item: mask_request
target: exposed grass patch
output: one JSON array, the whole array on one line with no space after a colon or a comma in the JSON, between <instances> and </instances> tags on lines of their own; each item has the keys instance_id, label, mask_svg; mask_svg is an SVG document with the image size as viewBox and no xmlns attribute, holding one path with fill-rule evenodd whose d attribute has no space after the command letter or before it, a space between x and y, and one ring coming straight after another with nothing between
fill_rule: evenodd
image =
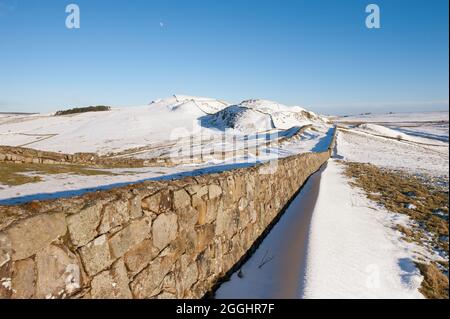
<instances>
[{"instance_id":1,"label":"exposed grass patch","mask_svg":"<svg viewBox=\"0 0 450 319\"><path fill-rule=\"evenodd\" d=\"M432 263L428 264L420 263L415 263L424 277L421 288L419 290L424 296L430 299L449 299L449 279Z\"/></svg>"},{"instance_id":2,"label":"exposed grass patch","mask_svg":"<svg viewBox=\"0 0 450 319\"><path fill-rule=\"evenodd\" d=\"M107 111L111 110L111 107L107 106L99 105L101 106L93 106L78 108L74 108L66 110L57 111L55 114L55 116L59 116L66 115L83 113L90 112L94 112Z\"/></svg>"},{"instance_id":3,"label":"exposed grass patch","mask_svg":"<svg viewBox=\"0 0 450 319\"><path fill-rule=\"evenodd\" d=\"M68 174L89 176L98 175L116 175L110 172L94 169L88 167L77 165L62 165L30 164L21 164L2 162L0 165L0 184L14 186L42 181L42 177L38 176L29 175L26 173L34 173L40 175Z\"/></svg>"},{"instance_id":4,"label":"exposed grass patch","mask_svg":"<svg viewBox=\"0 0 450 319\"><path fill-rule=\"evenodd\" d=\"M400 225L396 228L404 234L404 240L414 242L429 249L443 253L447 258L447 262L419 266L421 271L425 278L421 292L428 298L445 297L444 290L448 294L448 278L444 273L448 274L449 226L448 222L449 212L448 208L449 204L448 190L431 185L423 180L405 173L380 168L370 164L356 163L346 163L346 175L352 179L351 184L364 190L368 198L385 207L388 211L408 215L415 225L411 228ZM447 280L442 279L443 275Z\"/></svg>"}]
</instances>

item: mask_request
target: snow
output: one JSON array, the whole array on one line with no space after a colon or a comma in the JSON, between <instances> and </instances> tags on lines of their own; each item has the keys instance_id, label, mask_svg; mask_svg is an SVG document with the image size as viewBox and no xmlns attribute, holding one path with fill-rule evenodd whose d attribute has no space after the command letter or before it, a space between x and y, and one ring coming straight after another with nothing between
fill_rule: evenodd
<instances>
[{"instance_id":1,"label":"snow","mask_svg":"<svg viewBox=\"0 0 450 319\"><path fill-rule=\"evenodd\" d=\"M363 115L356 115L344 116L333 118L334 121L339 122L354 122L358 123L362 122L379 123L411 122L420 122L443 121L449 121L449 111L448 111L426 112L416 112L394 113L387 113L381 114L371 113Z\"/></svg>"},{"instance_id":2,"label":"snow","mask_svg":"<svg viewBox=\"0 0 450 319\"><path fill-rule=\"evenodd\" d=\"M44 150L67 153L84 152L94 152L103 153L122 150L135 147L143 146L152 141L163 141L168 139L168 134L175 128L179 127L192 131L196 124L195 119L204 113L197 109L187 107L179 110L175 116L173 111L163 108L159 108L155 105L150 107L146 106L112 110L108 112L100 112L84 113L79 115L58 117L50 116L42 116L31 121L24 121L0 126L1 144L6 145L19 146L23 141L24 133L28 138L28 147ZM50 134L55 136L50 138L33 142L42 134Z\"/></svg>"},{"instance_id":3,"label":"snow","mask_svg":"<svg viewBox=\"0 0 450 319\"><path fill-rule=\"evenodd\" d=\"M266 100L246 100L237 105L232 105L212 115L203 118L205 125L212 128L215 127L221 130L231 129L243 132L262 131L273 129L288 129L295 126L303 126L311 124L323 124L327 122L325 119L300 107L295 106L291 107L275 102Z\"/></svg>"},{"instance_id":4,"label":"snow","mask_svg":"<svg viewBox=\"0 0 450 319\"><path fill-rule=\"evenodd\" d=\"M116 109L106 112L94 112L65 116L36 116L11 118L7 121L0 123L0 145L23 146L43 150L67 153L86 152L93 152L104 154L147 145L151 143L164 143L170 140L170 136L175 130L179 136L181 131L188 135L200 126L198 119L206 114L205 112L226 107L227 103L216 100L204 98L184 97L175 96L154 102L147 106L130 107L121 109Z\"/></svg>"},{"instance_id":5,"label":"snow","mask_svg":"<svg viewBox=\"0 0 450 319\"><path fill-rule=\"evenodd\" d=\"M145 147L152 148L163 148L178 138L191 136L199 132L208 136L227 130L227 134L253 133L276 129L284 130L317 122L321 125L325 124L322 119L300 108L291 108L275 102L260 100L251 100L231 107L229 103L217 99L179 95L175 95L167 98L156 100L149 105L133 107L113 109L107 112L92 112L65 116L41 115L5 115L0 118L0 145L21 146L42 150L66 153L87 152L92 152L104 155L109 153ZM225 115L228 119L221 118Z\"/></svg>"},{"instance_id":6,"label":"snow","mask_svg":"<svg viewBox=\"0 0 450 319\"><path fill-rule=\"evenodd\" d=\"M228 130L236 130L240 132L245 132L247 133L268 131L275 128L272 122L270 115L250 108L234 105L233 105L213 115L203 118L204 122L208 127L215 128L223 131Z\"/></svg>"},{"instance_id":7,"label":"snow","mask_svg":"<svg viewBox=\"0 0 450 319\"><path fill-rule=\"evenodd\" d=\"M152 102L150 105L156 105L173 109L184 105L185 109L187 104L191 104L191 106L195 111L196 108L200 109L203 113L210 114L215 113L230 105L228 102L216 99L204 97L200 97L184 95L172 95L174 96L163 99L160 99Z\"/></svg>"},{"instance_id":8,"label":"snow","mask_svg":"<svg viewBox=\"0 0 450 319\"><path fill-rule=\"evenodd\" d=\"M357 127L357 130L364 132L367 132L371 134L381 135L382 136L401 140L414 141L412 142L425 143L430 140L423 138L415 137L401 132L401 131L391 129L387 127L381 125L373 124L369 124L365 123L367 124L362 124Z\"/></svg>"},{"instance_id":9,"label":"snow","mask_svg":"<svg viewBox=\"0 0 450 319\"><path fill-rule=\"evenodd\" d=\"M244 107L256 109L265 112L269 113L273 111L288 111L289 107L280 103L268 100L260 99L249 99L251 100L246 100L241 102L239 105ZM300 109L303 110L305 109Z\"/></svg>"},{"instance_id":10,"label":"snow","mask_svg":"<svg viewBox=\"0 0 450 319\"><path fill-rule=\"evenodd\" d=\"M348 131L338 130L337 141L337 156L344 160L353 162L368 163L382 167L393 169L399 169L407 171L414 174L425 174L437 177L446 177L448 180L449 172L449 154L448 143L441 146L426 145L395 140L352 131Z\"/></svg>"},{"instance_id":11,"label":"snow","mask_svg":"<svg viewBox=\"0 0 450 319\"><path fill-rule=\"evenodd\" d=\"M406 134L410 136L415 136L448 143L449 141L449 122L443 123L438 122L434 123L430 123L418 123L410 125L388 124L388 127L394 130L399 131Z\"/></svg>"},{"instance_id":12,"label":"snow","mask_svg":"<svg viewBox=\"0 0 450 319\"><path fill-rule=\"evenodd\" d=\"M417 207L413 204L409 203L405 205L405 208L412 210L416 209Z\"/></svg>"},{"instance_id":13,"label":"snow","mask_svg":"<svg viewBox=\"0 0 450 319\"><path fill-rule=\"evenodd\" d=\"M343 169L336 161L331 160L323 173L320 185L320 190L314 212L309 233L306 267L306 272L302 298L424 298L418 291L422 280L420 273L413 263L416 247L400 240L401 234L393 229L396 215L380 209L373 209L374 205L359 191L351 188L343 174Z\"/></svg>"}]
</instances>

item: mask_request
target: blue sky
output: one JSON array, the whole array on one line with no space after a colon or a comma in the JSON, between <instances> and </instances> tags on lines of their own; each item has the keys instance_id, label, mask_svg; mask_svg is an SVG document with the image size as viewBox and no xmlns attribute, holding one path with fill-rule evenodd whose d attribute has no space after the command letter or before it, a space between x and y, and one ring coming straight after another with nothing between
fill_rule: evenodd
<instances>
[{"instance_id":1,"label":"blue sky","mask_svg":"<svg viewBox=\"0 0 450 319\"><path fill-rule=\"evenodd\" d=\"M448 0L390 0L386 1L374 0L266 0L55 0L0 0L0 111L19 111L42 112L77 106L104 104L116 106L143 105L154 99L176 93L216 97L235 102L249 98L266 98L293 105L302 105L321 113L334 114L368 112L433 110L448 110L449 83ZM71 3L79 4L81 12L81 29L70 30L65 27L65 6ZM365 24L365 6L374 2L381 7L381 29L366 29Z\"/></svg>"}]
</instances>

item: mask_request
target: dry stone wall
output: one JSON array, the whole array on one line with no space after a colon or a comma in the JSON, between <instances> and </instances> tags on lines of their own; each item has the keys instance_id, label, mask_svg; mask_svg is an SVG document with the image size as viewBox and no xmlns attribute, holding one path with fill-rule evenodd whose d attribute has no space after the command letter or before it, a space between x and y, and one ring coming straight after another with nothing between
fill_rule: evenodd
<instances>
[{"instance_id":1,"label":"dry stone wall","mask_svg":"<svg viewBox=\"0 0 450 319\"><path fill-rule=\"evenodd\" d=\"M329 152L303 154L247 168L165 182L146 182L110 190L86 194L79 197L27 203L19 206L0 206L0 298L199 298L205 295L246 253L292 198L310 175L319 169L331 156Z\"/></svg>"},{"instance_id":2,"label":"dry stone wall","mask_svg":"<svg viewBox=\"0 0 450 319\"><path fill-rule=\"evenodd\" d=\"M142 159L127 157L101 156L94 153L83 153L67 154L44 151L21 147L4 146L0 146L0 162L9 162L19 164L44 164L48 165L55 164L69 164L84 165L104 167L139 167L162 166L172 166L173 164L170 159L166 158Z\"/></svg>"}]
</instances>

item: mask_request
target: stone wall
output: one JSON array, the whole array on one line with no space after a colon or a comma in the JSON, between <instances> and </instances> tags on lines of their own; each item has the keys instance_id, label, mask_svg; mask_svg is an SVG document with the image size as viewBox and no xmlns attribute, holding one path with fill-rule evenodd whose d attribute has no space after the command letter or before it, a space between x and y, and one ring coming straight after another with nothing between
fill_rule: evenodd
<instances>
[{"instance_id":1,"label":"stone wall","mask_svg":"<svg viewBox=\"0 0 450 319\"><path fill-rule=\"evenodd\" d=\"M100 156L94 153L83 153L67 154L45 151L37 150L29 148L6 146L0 146L0 162L7 162L27 164L44 164L48 165L55 164L60 164L88 165L94 167L139 167L162 166L168 166L172 165L170 159L157 158L153 159L141 159L129 157L120 157Z\"/></svg>"},{"instance_id":2,"label":"stone wall","mask_svg":"<svg viewBox=\"0 0 450 319\"><path fill-rule=\"evenodd\" d=\"M27 203L19 206L0 206L0 297L5 298L200 298L210 291L219 280L241 259L293 197L309 176L320 168L330 157L330 151L322 153L307 153L252 167L172 181L156 182L152 181L111 190L85 194L79 197Z\"/></svg>"}]
</instances>

